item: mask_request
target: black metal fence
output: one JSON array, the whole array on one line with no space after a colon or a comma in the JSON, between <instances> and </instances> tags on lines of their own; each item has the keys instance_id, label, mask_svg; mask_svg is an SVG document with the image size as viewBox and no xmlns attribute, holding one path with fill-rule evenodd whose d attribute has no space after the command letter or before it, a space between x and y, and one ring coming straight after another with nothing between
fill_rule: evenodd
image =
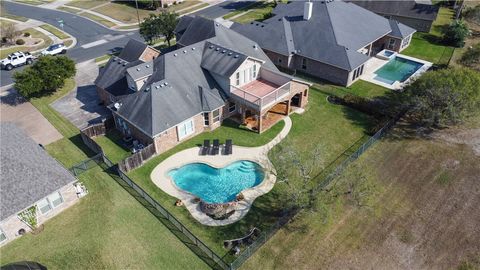
<instances>
[{"instance_id":1,"label":"black metal fence","mask_svg":"<svg viewBox=\"0 0 480 270\"><path fill-rule=\"evenodd\" d=\"M108 159L104 154L100 146L87 136L85 137L84 143L99 154L76 165L71 168L72 173L76 176L97 165L105 165L124 183L130 188L130 192L135 192L134 196L142 199L142 204L157 217L162 217L168 221L184 238L188 239L188 245L197 247L196 254L213 268L229 270L237 269L277 232L281 228L295 215L283 216L276 223L269 228L261 232L254 242L244 249L233 262L227 262L213 251L189 230L164 207L154 199L131 179L115 164ZM337 166L327 176L320 180L318 185L314 191L318 193L332 183L351 163L357 159L368 149L388 132L403 115L404 111L392 119L387 122L384 126ZM318 179L324 176L319 174Z\"/></svg>"}]
</instances>

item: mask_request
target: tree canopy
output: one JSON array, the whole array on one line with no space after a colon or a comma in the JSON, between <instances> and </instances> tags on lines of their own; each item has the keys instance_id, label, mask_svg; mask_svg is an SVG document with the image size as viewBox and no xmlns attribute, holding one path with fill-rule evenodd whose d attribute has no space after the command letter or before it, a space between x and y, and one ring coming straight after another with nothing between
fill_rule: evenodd
<instances>
[{"instance_id":1,"label":"tree canopy","mask_svg":"<svg viewBox=\"0 0 480 270\"><path fill-rule=\"evenodd\" d=\"M147 18L140 24L140 33L145 40L149 43L153 43L157 39L163 36L167 42L169 47L171 45L170 41L174 36L174 30L177 24L178 20L178 14L173 12L163 11L158 15L152 14Z\"/></svg>"},{"instance_id":2,"label":"tree canopy","mask_svg":"<svg viewBox=\"0 0 480 270\"><path fill-rule=\"evenodd\" d=\"M463 47L464 45L464 40L470 35L470 31L468 27L468 26L464 20L456 20L442 30L443 36L444 41L448 44L458 47Z\"/></svg>"},{"instance_id":3,"label":"tree canopy","mask_svg":"<svg viewBox=\"0 0 480 270\"><path fill-rule=\"evenodd\" d=\"M453 125L461 122L474 113L480 111L480 73L467 68L449 68L428 72L405 88L405 97L408 104L411 108L410 112L414 121L426 127L437 127Z\"/></svg>"},{"instance_id":4,"label":"tree canopy","mask_svg":"<svg viewBox=\"0 0 480 270\"><path fill-rule=\"evenodd\" d=\"M42 96L54 92L63 86L66 79L74 76L76 72L75 62L66 56L42 56L30 67L28 67L22 71L16 72L13 75L15 83L14 88L23 96L27 98Z\"/></svg>"}]
</instances>

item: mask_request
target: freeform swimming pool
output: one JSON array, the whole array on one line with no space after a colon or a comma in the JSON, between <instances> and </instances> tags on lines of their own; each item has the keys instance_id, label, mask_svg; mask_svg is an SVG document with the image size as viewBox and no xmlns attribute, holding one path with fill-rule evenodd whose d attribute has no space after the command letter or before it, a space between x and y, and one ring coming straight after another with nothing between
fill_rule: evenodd
<instances>
[{"instance_id":1,"label":"freeform swimming pool","mask_svg":"<svg viewBox=\"0 0 480 270\"><path fill-rule=\"evenodd\" d=\"M403 82L412 76L415 72L421 68L424 64L397 56L396 56L390 60L384 65L373 73L377 74L374 79L378 80L385 83L392 84L396 82L396 81Z\"/></svg>"},{"instance_id":2,"label":"freeform swimming pool","mask_svg":"<svg viewBox=\"0 0 480 270\"><path fill-rule=\"evenodd\" d=\"M224 203L233 201L239 193L246 189L254 187L263 181L265 174L261 166L255 162L243 160L237 161L223 168L218 169L203 163L191 163L170 171L168 173L177 187L193 194L208 203Z\"/></svg>"}]
</instances>

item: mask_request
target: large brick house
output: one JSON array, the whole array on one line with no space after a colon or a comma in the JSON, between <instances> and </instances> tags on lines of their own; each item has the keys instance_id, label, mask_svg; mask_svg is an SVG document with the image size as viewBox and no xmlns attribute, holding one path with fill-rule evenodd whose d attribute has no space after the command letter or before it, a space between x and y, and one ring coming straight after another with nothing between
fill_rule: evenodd
<instances>
[{"instance_id":1,"label":"large brick house","mask_svg":"<svg viewBox=\"0 0 480 270\"><path fill-rule=\"evenodd\" d=\"M3 245L31 230L28 224L21 219L19 214L25 210L34 207L38 224L41 224L77 202L80 198L77 194L78 188L76 187L77 179L66 169L47 153L21 130L12 123L0 123L1 138L0 142L1 160L0 195L2 202L0 216L0 245Z\"/></svg>"},{"instance_id":2,"label":"large brick house","mask_svg":"<svg viewBox=\"0 0 480 270\"><path fill-rule=\"evenodd\" d=\"M274 16L262 22L253 22L249 24L243 24L233 23L230 28L258 43L272 61L278 66L293 71L302 72L340 85L349 86L368 70L368 60L377 53L385 49L399 52L408 47L415 30L393 19L387 19L352 3L331 0L310 2L298 1L293 1L287 4L278 4L273 11ZM191 20L186 17L181 20Z\"/></svg>"},{"instance_id":3,"label":"large brick house","mask_svg":"<svg viewBox=\"0 0 480 270\"><path fill-rule=\"evenodd\" d=\"M258 44L218 23L204 18L197 18L182 26L182 33L188 36L195 32L195 37L182 44L179 49L147 59L139 59L141 49L131 50L131 46L140 47L137 41L130 41L120 55L109 60L97 79L97 88L102 99L111 109L117 128L126 136L131 136L146 145L154 144L156 153L164 152L181 142L202 132L212 130L220 126L223 120L229 118L257 132L263 132L281 119L283 115L287 115L296 107L303 108L307 104L309 84L295 79L279 71L262 50ZM143 51L151 49L146 45ZM128 51L136 52L133 56Z\"/></svg>"}]
</instances>

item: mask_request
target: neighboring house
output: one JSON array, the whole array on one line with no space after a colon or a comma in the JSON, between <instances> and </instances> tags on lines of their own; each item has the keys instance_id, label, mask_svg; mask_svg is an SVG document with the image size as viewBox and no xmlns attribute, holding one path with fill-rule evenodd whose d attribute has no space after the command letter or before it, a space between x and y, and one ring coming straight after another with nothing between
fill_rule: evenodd
<instances>
[{"instance_id":1,"label":"neighboring house","mask_svg":"<svg viewBox=\"0 0 480 270\"><path fill-rule=\"evenodd\" d=\"M295 107L302 108L307 104L309 84L294 79L280 72L256 43L229 29L211 20L199 17L184 24L181 30L185 38L178 37L179 49L159 56L147 62L140 62L134 65L124 59L124 52L118 57L113 57L99 76L96 82L102 82L114 76L120 83L114 85L120 89L129 88L133 93L122 96L110 105L117 128L126 136L131 136L146 145L154 144L156 153L164 152L181 142L202 132L212 130L220 126L224 119L229 118L257 132L263 132L292 111ZM117 68L122 69L122 77L118 75ZM187 35L193 38L186 39Z\"/></svg>"},{"instance_id":2,"label":"neighboring house","mask_svg":"<svg viewBox=\"0 0 480 270\"><path fill-rule=\"evenodd\" d=\"M132 83L132 81L127 81L126 73L128 68L135 66L151 61L157 57L161 53L157 50L148 46L142 42L132 39L131 39L116 58L115 64L111 64L111 60L100 72L100 74L108 74L108 76L103 76L101 75L96 79L95 84L97 88L97 92L100 99L105 105L112 103L124 96L134 93L136 88ZM138 77L137 82L138 86L146 80L148 73L143 77Z\"/></svg>"},{"instance_id":3,"label":"neighboring house","mask_svg":"<svg viewBox=\"0 0 480 270\"><path fill-rule=\"evenodd\" d=\"M278 66L285 69L302 72L341 85L349 86L368 70L368 60L383 49L387 49L399 52L408 47L415 30L394 20L389 20L372 12L351 3L340 1L317 1L311 2L296 1L286 4L278 4L273 11L274 16L262 22L253 22L246 25L235 23L230 28L257 42L273 62ZM191 18L183 17L182 20L191 20Z\"/></svg>"},{"instance_id":4,"label":"neighboring house","mask_svg":"<svg viewBox=\"0 0 480 270\"><path fill-rule=\"evenodd\" d=\"M1 203L0 240L0 246L20 236L22 229L27 233L30 229L28 225L20 220L18 214L32 206L36 208L37 220L39 225L75 203L79 200L75 186L77 179L66 169L53 158L46 153L44 149L27 136L17 127L12 123L2 122L0 126L1 139L0 144L1 161L0 194Z\"/></svg>"},{"instance_id":5,"label":"neighboring house","mask_svg":"<svg viewBox=\"0 0 480 270\"><path fill-rule=\"evenodd\" d=\"M384 1L370 0L356 0L351 2L371 11L383 16L389 19L393 19L398 21L421 32L430 32L433 22L436 20L439 9L438 5L434 5L429 1L399 0Z\"/></svg>"}]
</instances>

